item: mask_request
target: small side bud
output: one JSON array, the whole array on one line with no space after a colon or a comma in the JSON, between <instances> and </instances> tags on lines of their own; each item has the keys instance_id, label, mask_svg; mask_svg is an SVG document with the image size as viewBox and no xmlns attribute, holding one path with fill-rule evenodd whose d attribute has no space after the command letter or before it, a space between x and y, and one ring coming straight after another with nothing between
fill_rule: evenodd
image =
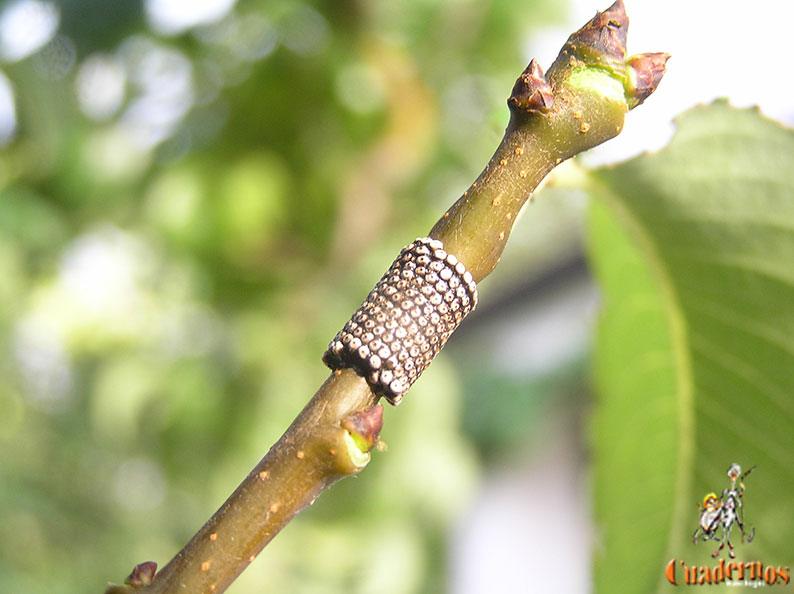
<instances>
[{"instance_id":1,"label":"small side bud","mask_svg":"<svg viewBox=\"0 0 794 594\"><path fill-rule=\"evenodd\" d=\"M135 589L142 588L151 585L157 568L157 563L152 561L146 561L135 566L129 576L126 578L124 583Z\"/></svg>"},{"instance_id":2,"label":"small side bud","mask_svg":"<svg viewBox=\"0 0 794 594\"><path fill-rule=\"evenodd\" d=\"M349 433L357 447L360 451L365 453L370 451L378 442L383 423L383 406L379 404L367 410L355 412L344 419L341 426Z\"/></svg>"},{"instance_id":3,"label":"small side bud","mask_svg":"<svg viewBox=\"0 0 794 594\"><path fill-rule=\"evenodd\" d=\"M627 91L627 99L630 109L642 104L657 88L665 72L666 61L671 57L666 53L645 53L630 57L627 61L628 72Z\"/></svg>"},{"instance_id":4,"label":"small side bud","mask_svg":"<svg viewBox=\"0 0 794 594\"><path fill-rule=\"evenodd\" d=\"M547 81L541 68L537 61L533 58L527 67L517 80L508 99L508 106L512 109L527 111L548 112L553 104L553 89Z\"/></svg>"}]
</instances>

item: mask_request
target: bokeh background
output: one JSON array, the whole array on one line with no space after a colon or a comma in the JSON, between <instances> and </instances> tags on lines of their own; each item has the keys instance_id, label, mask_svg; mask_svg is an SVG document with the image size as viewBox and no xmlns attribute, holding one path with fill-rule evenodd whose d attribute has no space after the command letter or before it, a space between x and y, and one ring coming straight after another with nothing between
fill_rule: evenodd
<instances>
[{"instance_id":1,"label":"bokeh background","mask_svg":"<svg viewBox=\"0 0 794 594\"><path fill-rule=\"evenodd\" d=\"M15 0L0 2L0 509L0 593L101 593L107 581L122 581L134 564L151 558L163 564L185 543L274 442L328 374L319 359L326 345L404 244L425 232L477 175L498 142L508 116L504 101L518 73L534 55L547 66L569 33L606 5L583 1L512 0L238 0ZM397 410L387 410L383 438L388 446L358 478L340 482L286 528L228 592L359 593L589 591L592 541L588 487L588 352L599 299L582 256L582 214L587 196L552 180L518 224L500 268L480 287L481 304ZM674 55L658 95L628 117L625 134L581 160L593 166L665 144L674 114L690 105L728 95L736 105L760 104L766 114L791 124L794 110L780 66L793 8L784 2L757 2L749 19L738 2L628 1L631 52L666 50Z\"/></svg>"}]
</instances>

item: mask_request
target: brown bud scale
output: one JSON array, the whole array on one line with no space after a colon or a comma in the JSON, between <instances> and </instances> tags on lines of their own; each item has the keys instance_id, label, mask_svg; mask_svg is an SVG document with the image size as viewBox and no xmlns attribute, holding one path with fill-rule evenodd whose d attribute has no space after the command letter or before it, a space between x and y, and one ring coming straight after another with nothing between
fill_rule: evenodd
<instances>
[{"instance_id":1,"label":"brown bud scale","mask_svg":"<svg viewBox=\"0 0 794 594\"><path fill-rule=\"evenodd\" d=\"M627 61L629 75L628 94L629 106L633 108L643 103L657 88L665 72L666 62L671 56L665 52L640 54L630 57Z\"/></svg>"},{"instance_id":2,"label":"brown bud scale","mask_svg":"<svg viewBox=\"0 0 794 594\"><path fill-rule=\"evenodd\" d=\"M509 108L524 111L548 112L552 108L554 99L552 86L548 83L538 62L533 58L527 67L517 80L508 101Z\"/></svg>"},{"instance_id":3,"label":"brown bud scale","mask_svg":"<svg viewBox=\"0 0 794 594\"><path fill-rule=\"evenodd\" d=\"M154 578L157 568L157 563L152 561L146 561L135 566L129 576L126 578L125 583L135 589L143 588L151 584Z\"/></svg>"}]
</instances>

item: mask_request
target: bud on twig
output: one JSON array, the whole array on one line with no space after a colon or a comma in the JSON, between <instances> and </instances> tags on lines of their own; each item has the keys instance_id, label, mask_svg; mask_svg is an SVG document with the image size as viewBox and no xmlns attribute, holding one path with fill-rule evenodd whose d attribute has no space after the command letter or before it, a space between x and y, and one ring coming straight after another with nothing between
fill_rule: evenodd
<instances>
[{"instance_id":1,"label":"bud on twig","mask_svg":"<svg viewBox=\"0 0 794 594\"><path fill-rule=\"evenodd\" d=\"M157 563L152 561L148 561L136 565L128 577L126 578L124 583L135 588L141 588L150 585L152 582L157 569Z\"/></svg>"},{"instance_id":2,"label":"bud on twig","mask_svg":"<svg viewBox=\"0 0 794 594\"><path fill-rule=\"evenodd\" d=\"M599 65L620 73L623 69L626 52L626 43L629 21L622 0L618 0L604 12L597 12L595 16L580 29L571 35L564 46L560 56L572 56L590 65Z\"/></svg>"},{"instance_id":3,"label":"bud on twig","mask_svg":"<svg viewBox=\"0 0 794 594\"><path fill-rule=\"evenodd\" d=\"M663 53L645 53L630 57L627 61L628 72L627 97L630 109L639 105L656 90L665 72L665 65L671 54Z\"/></svg>"},{"instance_id":4,"label":"bud on twig","mask_svg":"<svg viewBox=\"0 0 794 594\"><path fill-rule=\"evenodd\" d=\"M668 54L645 54L626 60L627 19L622 0L617 0L608 10L599 13L570 38L545 74L534 59L519 77L508 100L511 116L502 141L485 169L427 235L408 246L329 347L323 359L334 371L287 431L199 532L158 574L146 593L203 592L221 593L289 520L335 480L359 473L370 460L370 450L377 444L383 420L383 407L375 404L382 395L395 405L476 302L476 284L496 267L519 212L545 175L562 162L619 134L627 111L643 102L658 86ZM127 580L129 584L150 582L155 570L142 563ZM418 327L422 326L425 339L419 339Z\"/></svg>"},{"instance_id":5,"label":"bud on twig","mask_svg":"<svg viewBox=\"0 0 794 594\"><path fill-rule=\"evenodd\" d=\"M379 404L365 411L358 411L350 415L343 420L342 426L351 436L358 449L364 452L369 452L378 442L383 423L383 406Z\"/></svg>"},{"instance_id":6,"label":"bud on twig","mask_svg":"<svg viewBox=\"0 0 794 594\"><path fill-rule=\"evenodd\" d=\"M533 58L527 67L517 80L508 99L509 108L525 111L531 111L546 112L550 110L553 104L553 90L547 81L537 60Z\"/></svg>"}]
</instances>

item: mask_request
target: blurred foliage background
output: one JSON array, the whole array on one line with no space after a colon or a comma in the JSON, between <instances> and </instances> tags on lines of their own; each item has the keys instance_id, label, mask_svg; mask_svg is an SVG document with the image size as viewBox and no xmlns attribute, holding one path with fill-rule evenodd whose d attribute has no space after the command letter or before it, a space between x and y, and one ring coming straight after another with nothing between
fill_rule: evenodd
<instances>
[{"instance_id":1,"label":"blurred foliage background","mask_svg":"<svg viewBox=\"0 0 794 594\"><path fill-rule=\"evenodd\" d=\"M121 581L135 563L149 559L165 563L209 516L281 433L327 375L319 355L404 243L425 233L486 163L508 119L503 100L523 67L533 31L564 19L566 5L550 0L476 1L213 0L199 1L16 0L0 3L0 371L0 592L100 592L108 580ZM509 306L528 290L537 297L582 272L579 250L581 195L554 189L555 197L532 209L532 234L517 233L502 268L481 289L482 307L399 409L387 411L384 438L389 447L360 478L338 484L281 534L229 592L437 592L449 588L449 541L476 495L481 474L507 468L557 427L574 424L584 399L585 337L575 327L561 351L530 371L487 346L494 325L510 326ZM533 419L554 394L567 419L538 426Z\"/></svg>"},{"instance_id":2,"label":"blurred foliage background","mask_svg":"<svg viewBox=\"0 0 794 594\"><path fill-rule=\"evenodd\" d=\"M0 592L98 593L144 559L165 563L186 542L276 440L327 375L320 354L404 244L425 233L482 169L507 124L506 95L531 56L547 65L570 31L562 22L583 23L597 7L584 0L405 0L122 0L0 0L0 523ZM721 104L692 112L675 148L588 176L563 167L519 221L499 267L480 287L480 304L398 409L386 408L383 437L387 447L356 480L341 481L287 527L228 591L251 592L398 594L526 591L536 586L563 592L664 591L662 568L672 555L709 563L709 551L690 542L699 497L725 482L723 468L733 461L760 467L747 482L760 535L747 553L784 565L792 548L792 344L791 255L794 251L790 130ZM633 114L614 147L660 146L666 141L639 124L662 106L670 114L723 93L741 106L754 103L790 124L794 111L776 60L793 5L765 0L754 7L756 30L734 17L746 9L736 1L655 3L633 0L628 7L641 50L669 50L675 57L658 95ZM584 221L606 304L592 349L598 298L581 255ZM599 397L591 399L588 377L592 350ZM586 198L583 186L606 202L585 214Z\"/></svg>"}]
</instances>

